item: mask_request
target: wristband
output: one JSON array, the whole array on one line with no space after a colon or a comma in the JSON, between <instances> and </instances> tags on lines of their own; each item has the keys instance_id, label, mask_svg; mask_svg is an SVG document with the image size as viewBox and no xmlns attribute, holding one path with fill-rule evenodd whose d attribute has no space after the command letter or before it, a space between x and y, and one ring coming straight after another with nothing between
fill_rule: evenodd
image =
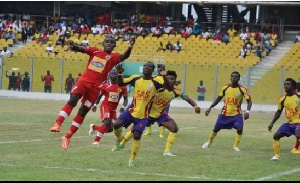
<instances>
[{"instance_id":1,"label":"wristband","mask_svg":"<svg viewBox=\"0 0 300 183\"><path fill-rule=\"evenodd\" d=\"M96 107L98 105L96 104L92 105Z\"/></svg>"},{"instance_id":2,"label":"wristband","mask_svg":"<svg viewBox=\"0 0 300 183\"><path fill-rule=\"evenodd\" d=\"M197 103L194 107L195 108L199 107L198 106Z\"/></svg>"},{"instance_id":3,"label":"wristband","mask_svg":"<svg viewBox=\"0 0 300 183\"><path fill-rule=\"evenodd\" d=\"M246 113L250 113L250 110L246 110Z\"/></svg>"},{"instance_id":4,"label":"wristband","mask_svg":"<svg viewBox=\"0 0 300 183\"><path fill-rule=\"evenodd\" d=\"M122 72L121 74L119 73L118 73L118 76L123 76Z\"/></svg>"}]
</instances>

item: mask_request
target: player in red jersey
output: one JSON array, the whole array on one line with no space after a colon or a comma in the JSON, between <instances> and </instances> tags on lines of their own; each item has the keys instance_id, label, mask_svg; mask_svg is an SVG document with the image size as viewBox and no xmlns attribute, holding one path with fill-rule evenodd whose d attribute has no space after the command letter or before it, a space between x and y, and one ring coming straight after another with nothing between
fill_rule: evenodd
<instances>
[{"instance_id":1,"label":"player in red jersey","mask_svg":"<svg viewBox=\"0 0 300 183\"><path fill-rule=\"evenodd\" d=\"M88 54L90 57L87 64L85 71L73 87L70 94L70 98L65 106L61 110L58 116L57 116L55 124L50 129L51 132L59 132L62 124L67 116L69 116L73 109L81 98L81 103L82 103L76 115L73 119L72 124L69 130L66 135L62 137L62 149L66 150L70 142L70 139L75 132L76 132L83 122L86 115L88 113L95 102L99 93L99 85L104 82L107 78L108 73L114 66L128 58L129 58L132 48L135 42L134 38L130 39L128 48L123 54L117 53L112 53L116 45L116 41L112 37L107 37L103 42L103 50L96 47L83 46L75 44L72 40L68 42L71 50L79 52Z\"/></svg>"},{"instance_id":2,"label":"player in red jersey","mask_svg":"<svg viewBox=\"0 0 300 183\"><path fill-rule=\"evenodd\" d=\"M100 86L100 92L96 102L92 108L92 111L95 112L97 107L96 107L99 103L103 95L105 97L100 107L100 118L103 124L101 126L99 125L90 124L89 136L90 135L91 136L96 129L98 131L93 143L93 144L98 145L101 138L104 133L108 133L113 131L113 124L117 118L116 110L120 100L123 95L123 99L124 97L123 105L120 109L120 113L122 113L126 107L128 103L128 97L127 88L124 86L120 87L118 84L118 74L116 70L112 70L109 74L110 82L105 83Z\"/></svg>"}]
</instances>

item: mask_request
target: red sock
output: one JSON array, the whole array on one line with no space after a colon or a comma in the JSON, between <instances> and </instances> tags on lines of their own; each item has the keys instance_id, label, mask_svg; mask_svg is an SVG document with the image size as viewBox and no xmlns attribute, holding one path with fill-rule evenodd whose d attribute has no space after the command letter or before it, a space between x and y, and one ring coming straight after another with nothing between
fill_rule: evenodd
<instances>
[{"instance_id":1,"label":"red sock","mask_svg":"<svg viewBox=\"0 0 300 183\"><path fill-rule=\"evenodd\" d=\"M107 128L105 124L100 125L102 126L96 126L95 124L94 129L98 131L98 132L94 140L95 141L99 142L101 138L104 133L107 133Z\"/></svg>"},{"instance_id":2,"label":"red sock","mask_svg":"<svg viewBox=\"0 0 300 183\"><path fill-rule=\"evenodd\" d=\"M56 122L58 125L62 125L62 124L67 116L69 116L72 111L73 107L71 105L67 104L61 109L61 110L56 120Z\"/></svg>"},{"instance_id":3,"label":"red sock","mask_svg":"<svg viewBox=\"0 0 300 183\"><path fill-rule=\"evenodd\" d=\"M298 139L296 139L296 142L294 148L298 149L299 143Z\"/></svg>"},{"instance_id":4,"label":"red sock","mask_svg":"<svg viewBox=\"0 0 300 183\"><path fill-rule=\"evenodd\" d=\"M71 138L74 133L76 133L76 132L79 128L83 122L84 118L84 117L77 114L74 118L72 122L72 124L70 128L68 133L67 133L65 137L67 138Z\"/></svg>"},{"instance_id":5,"label":"red sock","mask_svg":"<svg viewBox=\"0 0 300 183\"><path fill-rule=\"evenodd\" d=\"M94 140L94 142L99 142L101 138L100 136L96 136Z\"/></svg>"}]
</instances>

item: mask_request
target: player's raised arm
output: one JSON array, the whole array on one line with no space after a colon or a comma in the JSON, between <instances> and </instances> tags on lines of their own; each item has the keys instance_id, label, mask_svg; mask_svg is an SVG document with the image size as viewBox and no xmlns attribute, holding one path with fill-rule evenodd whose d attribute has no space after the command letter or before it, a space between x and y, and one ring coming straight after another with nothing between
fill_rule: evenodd
<instances>
[{"instance_id":1,"label":"player's raised arm","mask_svg":"<svg viewBox=\"0 0 300 183\"><path fill-rule=\"evenodd\" d=\"M78 45L73 42L74 41L69 40L67 43L68 47L69 45L70 50L78 52L85 53L86 51L85 50L85 46Z\"/></svg>"},{"instance_id":2,"label":"player's raised arm","mask_svg":"<svg viewBox=\"0 0 300 183\"><path fill-rule=\"evenodd\" d=\"M123 61L128 58L129 58L129 57L131 53L131 49L132 51L133 46L135 43L135 37L131 37L129 41L129 44L127 49L124 53L120 55L119 59L122 61Z\"/></svg>"},{"instance_id":3,"label":"player's raised arm","mask_svg":"<svg viewBox=\"0 0 300 183\"><path fill-rule=\"evenodd\" d=\"M125 85L123 81L123 75L124 69L122 65L123 64L118 64L117 66L116 64L116 68L118 73L118 85L120 86L124 86Z\"/></svg>"}]
</instances>

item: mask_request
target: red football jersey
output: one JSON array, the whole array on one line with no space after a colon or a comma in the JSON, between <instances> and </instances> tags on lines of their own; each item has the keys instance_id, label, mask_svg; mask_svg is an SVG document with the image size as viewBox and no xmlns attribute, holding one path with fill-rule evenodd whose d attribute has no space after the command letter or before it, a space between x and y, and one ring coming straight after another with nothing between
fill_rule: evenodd
<instances>
[{"instance_id":1,"label":"red football jersey","mask_svg":"<svg viewBox=\"0 0 300 183\"><path fill-rule=\"evenodd\" d=\"M120 98L121 100L122 95L125 96L127 96L128 95L126 86L121 86L123 87L118 86L118 84L113 84L109 82L103 84L99 87L100 89L100 94L104 95L105 97L104 101L100 104L102 105L106 105L110 106L114 109L116 109L118 105Z\"/></svg>"},{"instance_id":2,"label":"red football jersey","mask_svg":"<svg viewBox=\"0 0 300 183\"><path fill-rule=\"evenodd\" d=\"M106 53L105 51L101 50L96 47L88 47L88 46L84 48L86 52L90 57L87 64L86 69L80 79L93 83L97 86L98 86L104 81L107 79L108 72L116 65L122 61L119 58L120 54L118 53Z\"/></svg>"}]
</instances>

